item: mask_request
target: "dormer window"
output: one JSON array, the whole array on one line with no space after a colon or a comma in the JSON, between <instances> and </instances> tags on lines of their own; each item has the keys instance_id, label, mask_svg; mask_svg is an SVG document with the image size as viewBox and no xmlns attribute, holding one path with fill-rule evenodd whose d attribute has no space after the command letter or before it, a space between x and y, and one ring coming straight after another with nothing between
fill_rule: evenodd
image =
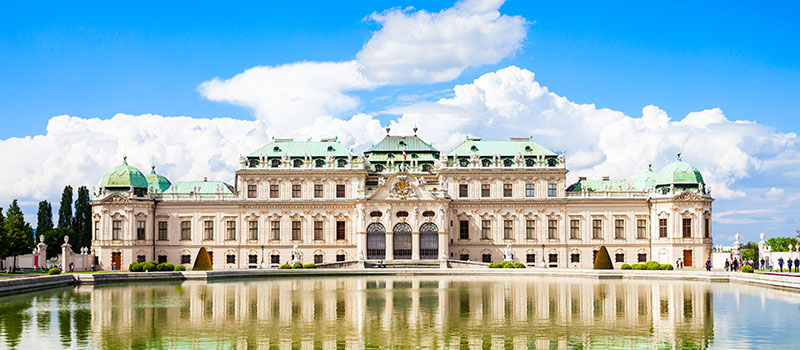
<instances>
[{"instance_id":1,"label":"dormer window","mask_svg":"<svg viewBox=\"0 0 800 350\"><path fill-rule=\"evenodd\" d=\"M472 145L470 148L471 151L476 152L478 151L478 149L476 145Z\"/></svg>"},{"instance_id":2,"label":"dormer window","mask_svg":"<svg viewBox=\"0 0 800 350\"><path fill-rule=\"evenodd\" d=\"M487 159L482 159L482 161L481 162L483 167L490 167L491 165L491 161Z\"/></svg>"},{"instance_id":3,"label":"dormer window","mask_svg":"<svg viewBox=\"0 0 800 350\"><path fill-rule=\"evenodd\" d=\"M302 166L303 165L303 161L299 159L295 159L293 162L293 167L298 168Z\"/></svg>"},{"instance_id":4,"label":"dormer window","mask_svg":"<svg viewBox=\"0 0 800 350\"><path fill-rule=\"evenodd\" d=\"M503 162L504 166L508 167L512 166L512 160L510 159L504 159Z\"/></svg>"},{"instance_id":5,"label":"dormer window","mask_svg":"<svg viewBox=\"0 0 800 350\"><path fill-rule=\"evenodd\" d=\"M377 164L376 164L374 168L376 172L381 172L385 169L383 165Z\"/></svg>"},{"instance_id":6,"label":"dormer window","mask_svg":"<svg viewBox=\"0 0 800 350\"><path fill-rule=\"evenodd\" d=\"M468 160L466 159L460 159L459 164L463 167L467 167L468 165Z\"/></svg>"},{"instance_id":7,"label":"dormer window","mask_svg":"<svg viewBox=\"0 0 800 350\"><path fill-rule=\"evenodd\" d=\"M252 168L257 166L258 164L258 159L252 158L250 159L249 160L249 167L251 167Z\"/></svg>"},{"instance_id":8,"label":"dormer window","mask_svg":"<svg viewBox=\"0 0 800 350\"><path fill-rule=\"evenodd\" d=\"M548 166L552 167L556 166L557 161L553 158L548 158L547 161Z\"/></svg>"},{"instance_id":9,"label":"dormer window","mask_svg":"<svg viewBox=\"0 0 800 350\"><path fill-rule=\"evenodd\" d=\"M276 145L273 149L274 152L279 152L282 150L277 146Z\"/></svg>"},{"instance_id":10,"label":"dormer window","mask_svg":"<svg viewBox=\"0 0 800 350\"><path fill-rule=\"evenodd\" d=\"M530 145L526 145L524 148L525 151L527 152L531 152L532 150L531 146Z\"/></svg>"},{"instance_id":11,"label":"dormer window","mask_svg":"<svg viewBox=\"0 0 800 350\"><path fill-rule=\"evenodd\" d=\"M404 143L406 142L402 140L400 142L399 140L399 145L403 147L404 147L408 144Z\"/></svg>"},{"instance_id":12,"label":"dormer window","mask_svg":"<svg viewBox=\"0 0 800 350\"><path fill-rule=\"evenodd\" d=\"M271 162L271 167L275 168L279 167L280 163L280 160L276 159L272 159Z\"/></svg>"},{"instance_id":13,"label":"dormer window","mask_svg":"<svg viewBox=\"0 0 800 350\"><path fill-rule=\"evenodd\" d=\"M320 168L324 166L325 162L321 159L317 159L315 162L315 166L318 168Z\"/></svg>"},{"instance_id":14,"label":"dormer window","mask_svg":"<svg viewBox=\"0 0 800 350\"><path fill-rule=\"evenodd\" d=\"M328 146L327 149L327 151L331 152L335 151L334 147L332 146Z\"/></svg>"},{"instance_id":15,"label":"dormer window","mask_svg":"<svg viewBox=\"0 0 800 350\"><path fill-rule=\"evenodd\" d=\"M337 162L337 166L341 168L345 167L346 165L346 160L342 159L338 159Z\"/></svg>"},{"instance_id":16,"label":"dormer window","mask_svg":"<svg viewBox=\"0 0 800 350\"><path fill-rule=\"evenodd\" d=\"M426 172L430 172L432 169L431 170L431 165L429 164L423 164L422 166L422 170Z\"/></svg>"},{"instance_id":17,"label":"dormer window","mask_svg":"<svg viewBox=\"0 0 800 350\"><path fill-rule=\"evenodd\" d=\"M526 166L530 167L534 166L535 163L533 159L526 159L525 162Z\"/></svg>"},{"instance_id":18,"label":"dormer window","mask_svg":"<svg viewBox=\"0 0 800 350\"><path fill-rule=\"evenodd\" d=\"M411 158L418 158L418 155L416 153L412 153L411 156Z\"/></svg>"}]
</instances>

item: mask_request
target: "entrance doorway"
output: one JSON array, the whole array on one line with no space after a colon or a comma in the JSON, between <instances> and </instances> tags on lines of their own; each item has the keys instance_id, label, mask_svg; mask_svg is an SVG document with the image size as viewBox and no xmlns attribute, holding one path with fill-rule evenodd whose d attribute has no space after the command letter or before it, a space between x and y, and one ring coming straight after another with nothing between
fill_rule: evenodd
<instances>
[{"instance_id":1,"label":"entrance doorway","mask_svg":"<svg viewBox=\"0 0 800 350\"><path fill-rule=\"evenodd\" d=\"M424 223L420 228L420 245L419 249L420 255L420 259L438 259L438 228L435 224L431 223Z\"/></svg>"},{"instance_id":2,"label":"entrance doorway","mask_svg":"<svg viewBox=\"0 0 800 350\"><path fill-rule=\"evenodd\" d=\"M385 227L380 223L372 223L367 228L367 259L385 259L386 247L386 236Z\"/></svg>"},{"instance_id":3,"label":"entrance doorway","mask_svg":"<svg viewBox=\"0 0 800 350\"><path fill-rule=\"evenodd\" d=\"M688 267L692 267L693 265L692 254L692 250L684 250L683 253L683 260L684 266Z\"/></svg>"},{"instance_id":4,"label":"entrance doorway","mask_svg":"<svg viewBox=\"0 0 800 350\"><path fill-rule=\"evenodd\" d=\"M112 270L121 270L121 253L119 252L112 252L111 259L112 266Z\"/></svg>"}]
</instances>

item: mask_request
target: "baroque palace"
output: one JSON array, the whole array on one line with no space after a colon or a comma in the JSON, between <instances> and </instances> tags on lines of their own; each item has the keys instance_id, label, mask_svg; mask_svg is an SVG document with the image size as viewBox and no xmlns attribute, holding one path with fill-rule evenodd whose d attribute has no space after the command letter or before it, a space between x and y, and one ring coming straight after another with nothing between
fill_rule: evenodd
<instances>
[{"instance_id":1,"label":"baroque palace","mask_svg":"<svg viewBox=\"0 0 800 350\"><path fill-rule=\"evenodd\" d=\"M711 196L699 171L679 158L659 171L649 168L631 181L580 177L575 184L566 184L566 159L525 137L493 142L470 137L445 154L415 135L396 136L388 134L362 154L356 154L334 138L314 141L276 140L242 158L233 183L206 180L171 182L154 171L145 175L125 161L104 176L93 204L93 252L100 269L126 269L131 262L155 260L190 266L202 246L212 255L213 269L263 268L294 261L345 266L384 262L390 266L453 266L510 260L538 267L591 267L598 248L606 246L616 266L652 260L670 264L681 258L686 266L700 267L711 254Z\"/></svg>"}]
</instances>

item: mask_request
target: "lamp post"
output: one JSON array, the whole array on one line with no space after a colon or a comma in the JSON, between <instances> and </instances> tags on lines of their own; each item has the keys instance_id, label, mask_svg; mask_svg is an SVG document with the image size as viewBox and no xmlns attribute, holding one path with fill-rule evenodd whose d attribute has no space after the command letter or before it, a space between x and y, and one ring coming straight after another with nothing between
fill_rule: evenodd
<instances>
[{"instance_id":1,"label":"lamp post","mask_svg":"<svg viewBox=\"0 0 800 350\"><path fill-rule=\"evenodd\" d=\"M545 268L546 268L545 251L545 244L542 244L542 263L543 261L542 267Z\"/></svg>"}]
</instances>

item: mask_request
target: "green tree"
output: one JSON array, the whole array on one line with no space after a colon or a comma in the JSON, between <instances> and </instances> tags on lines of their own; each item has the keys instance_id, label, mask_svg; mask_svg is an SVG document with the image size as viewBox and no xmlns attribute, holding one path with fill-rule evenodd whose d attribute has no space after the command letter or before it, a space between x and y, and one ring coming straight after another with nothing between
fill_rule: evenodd
<instances>
[{"instance_id":1,"label":"green tree","mask_svg":"<svg viewBox=\"0 0 800 350\"><path fill-rule=\"evenodd\" d=\"M0 207L0 268L6 268L2 264L3 259L7 256L7 237L5 229L5 218L2 212L4 210Z\"/></svg>"},{"instance_id":2,"label":"green tree","mask_svg":"<svg viewBox=\"0 0 800 350\"><path fill-rule=\"evenodd\" d=\"M6 247L8 256L14 256L12 269L16 267L16 256L23 254L30 253L33 246L33 228L24 220L24 215L18 205L17 200L13 200L7 211L5 222Z\"/></svg>"},{"instance_id":3,"label":"green tree","mask_svg":"<svg viewBox=\"0 0 800 350\"><path fill-rule=\"evenodd\" d=\"M44 243L48 245L46 250L48 259L58 256L61 252L61 246L64 242L64 236L68 235L70 238L70 242L72 242L72 237L75 237L75 232L70 229L60 228L56 228L49 231L44 235Z\"/></svg>"},{"instance_id":4,"label":"green tree","mask_svg":"<svg viewBox=\"0 0 800 350\"><path fill-rule=\"evenodd\" d=\"M36 236L42 235L43 237L47 232L51 231L54 227L51 204L46 200L39 202L37 217Z\"/></svg>"},{"instance_id":5,"label":"green tree","mask_svg":"<svg viewBox=\"0 0 800 350\"><path fill-rule=\"evenodd\" d=\"M775 252L784 252L788 251L788 247L791 243L791 245L797 245L798 241L798 238L780 237L773 237L766 241L771 250Z\"/></svg>"},{"instance_id":6,"label":"green tree","mask_svg":"<svg viewBox=\"0 0 800 350\"><path fill-rule=\"evenodd\" d=\"M73 190L71 186L67 185L63 191L59 210L58 227L61 228L72 229L73 220L72 205L73 199Z\"/></svg>"},{"instance_id":7,"label":"green tree","mask_svg":"<svg viewBox=\"0 0 800 350\"><path fill-rule=\"evenodd\" d=\"M91 212L90 195L86 186L82 186L78 188L77 195L74 206L75 208L75 214L72 228L75 232L75 239L72 245L73 249L77 252L83 247L89 247L91 244Z\"/></svg>"}]
</instances>

